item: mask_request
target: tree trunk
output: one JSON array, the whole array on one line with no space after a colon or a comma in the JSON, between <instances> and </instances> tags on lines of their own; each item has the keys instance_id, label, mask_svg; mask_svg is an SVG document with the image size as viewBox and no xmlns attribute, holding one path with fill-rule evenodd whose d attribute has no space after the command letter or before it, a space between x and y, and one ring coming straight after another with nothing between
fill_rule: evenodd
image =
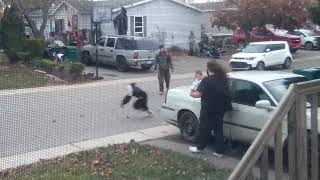
<instances>
[{"instance_id":1,"label":"tree trunk","mask_svg":"<svg viewBox=\"0 0 320 180\"><path fill-rule=\"evenodd\" d=\"M40 29L40 33L42 37L41 39L44 39L44 32L47 25L48 17L48 13L49 9L44 9L43 12L42 19L42 23Z\"/></svg>"}]
</instances>

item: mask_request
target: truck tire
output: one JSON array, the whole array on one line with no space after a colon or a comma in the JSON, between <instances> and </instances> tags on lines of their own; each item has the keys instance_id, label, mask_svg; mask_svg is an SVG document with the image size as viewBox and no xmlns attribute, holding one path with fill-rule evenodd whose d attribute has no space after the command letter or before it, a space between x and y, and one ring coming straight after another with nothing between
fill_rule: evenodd
<instances>
[{"instance_id":1,"label":"truck tire","mask_svg":"<svg viewBox=\"0 0 320 180\"><path fill-rule=\"evenodd\" d=\"M119 72L124 72L128 71L129 67L127 63L125 58L121 56L119 56L118 58L117 56L116 65L116 66Z\"/></svg>"},{"instance_id":2,"label":"truck tire","mask_svg":"<svg viewBox=\"0 0 320 180\"><path fill-rule=\"evenodd\" d=\"M89 52L86 51L82 53L81 58L81 62L87 65L88 66L92 64L92 58L89 53Z\"/></svg>"},{"instance_id":3,"label":"truck tire","mask_svg":"<svg viewBox=\"0 0 320 180\"><path fill-rule=\"evenodd\" d=\"M152 67L152 65L143 65L141 66L142 70L147 71L149 71Z\"/></svg>"},{"instance_id":4,"label":"truck tire","mask_svg":"<svg viewBox=\"0 0 320 180\"><path fill-rule=\"evenodd\" d=\"M310 50L314 49L313 48L313 43L311 42L306 42L305 45L305 49Z\"/></svg>"}]
</instances>

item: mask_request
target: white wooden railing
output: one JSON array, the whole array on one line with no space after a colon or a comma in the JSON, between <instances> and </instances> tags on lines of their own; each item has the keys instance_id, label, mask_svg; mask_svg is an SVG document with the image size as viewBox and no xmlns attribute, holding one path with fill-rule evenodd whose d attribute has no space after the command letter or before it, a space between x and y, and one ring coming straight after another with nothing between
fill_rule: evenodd
<instances>
[{"instance_id":1,"label":"white wooden railing","mask_svg":"<svg viewBox=\"0 0 320 180\"><path fill-rule=\"evenodd\" d=\"M290 180L319 180L319 156L318 121L318 96L320 92L320 80L314 80L291 85L286 95L282 100L273 115L265 125L232 173L229 178L229 180L240 180L259 179L264 180L273 179L280 180L284 179L285 175L289 177ZM268 173L270 172L268 152L269 151L268 144L272 139L274 137L274 173ZM307 95L311 100L311 119L307 121L306 110L306 101ZM287 133L288 135L285 141L283 143L283 133L282 124L284 123L288 123ZM256 166L261 170L258 173L253 171ZM287 158L287 163L284 163L284 154ZM286 165L288 172L284 172L284 165ZM310 122L311 126L307 127L307 122ZM287 122L283 120L287 118Z\"/></svg>"}]
</instances>

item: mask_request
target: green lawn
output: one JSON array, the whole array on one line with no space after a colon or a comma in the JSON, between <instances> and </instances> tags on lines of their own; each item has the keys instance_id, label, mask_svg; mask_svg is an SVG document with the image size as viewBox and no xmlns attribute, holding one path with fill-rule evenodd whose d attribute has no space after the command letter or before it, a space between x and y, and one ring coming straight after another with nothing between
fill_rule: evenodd
<instances>
[{"instance_id":1,"label":"green lawn","mask_svg":"<svg viewBox=\"0 0 320 180\"><path fill-rule=\"evenodd\" d=\"M14 89L29 88L33 87L46 86L48 83L48 79L42 75L37 75L29 72L17 71L15 72L13 69L12 71L6 70L0 70L0 90L3 89Z\"/></svg>"},{"instance_id":2,"label":"green lawn","mask_svg":"<svg viewBox=\"0 0 320 180\"><path fill-rule=\"evenodd\" d=\"M227 179L229 172L220 170L216 170L213 166L204 161L196 159L173 152L165 150L161 150L153 147L139 145L135 143L131 143L129 144L116 145L105 148L101 148L70 155L66 157L54 160L47 161L26 167L0 174L0 179L5 180L24 180L28 179L43 180L102 180L108 179L145 180L202 180L206 179L215 180L222 180Z\"/></svg>"}]
</instances>

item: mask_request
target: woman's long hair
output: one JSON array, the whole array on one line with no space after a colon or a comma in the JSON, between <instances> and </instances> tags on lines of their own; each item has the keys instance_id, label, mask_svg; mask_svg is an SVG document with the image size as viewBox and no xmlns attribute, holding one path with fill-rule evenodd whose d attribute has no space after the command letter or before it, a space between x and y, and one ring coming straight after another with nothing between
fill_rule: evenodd
<instances>
[{"instance_id":1,"label":"woman's long hair","mask_svg":"<svg viewBox=\"0 0 320 180\"><path fill-rule=\"evenodd\" d=\"M222 81L227 89L229 88L229 84L227 74L225 70L218 62L214 61L210 61L207 63L207 67L208 71L214 74L216 78Z\"/></svg>"}]
</instances>

